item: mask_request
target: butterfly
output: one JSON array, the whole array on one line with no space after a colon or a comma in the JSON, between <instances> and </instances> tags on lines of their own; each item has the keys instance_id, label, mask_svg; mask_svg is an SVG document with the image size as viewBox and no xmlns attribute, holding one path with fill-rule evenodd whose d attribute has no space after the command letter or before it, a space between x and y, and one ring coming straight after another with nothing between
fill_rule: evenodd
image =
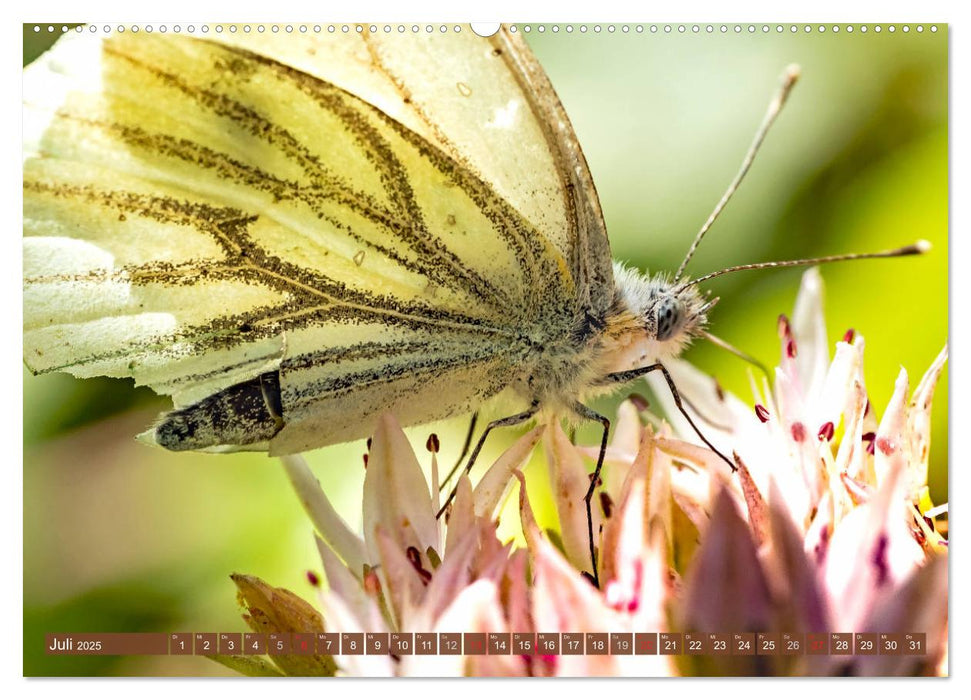
<instances>
[{"instance_id":1,"label":"butterfly","mask_svg":"<svg viewBox=\"0 0 971 700\"><path fill-rule=\"evenodd\" d=\"M487 39L465 28L441 34L386 33L362 30L324 35L223 33L205 38L128 32L107 37L67 36L24 71L24 358L31 371L130 378L172 398L174 408L142 437L169 450L259 450L281 456L368 436L378 415L391 410L402 424L413 425L470 412L499 394L509 394L523 409L486 427L468 461L471 466L491 429L539 418L600 421L603 429L600 469L610 423L584 402L654 370L663 373L689 422L663 363L704 333L711 301L698 288L713 275L765 265L738 266L690 281L682 272L714 213L676 274L647 276L613 260L593 180L570 122L548 78L520 35L505 27ZM753 146L751 157L796 77L792 73ZM875 256L921 252L914 246Z\"/></svg>"}]
</instances>

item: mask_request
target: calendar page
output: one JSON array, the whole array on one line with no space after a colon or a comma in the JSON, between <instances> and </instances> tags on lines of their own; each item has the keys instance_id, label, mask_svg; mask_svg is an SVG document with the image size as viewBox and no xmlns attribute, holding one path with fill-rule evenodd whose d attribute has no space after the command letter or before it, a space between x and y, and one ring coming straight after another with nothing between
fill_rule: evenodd
<instances>
[{"instance_id":1,"label":"calendar page","mask_svg":"<svg viewBox=\"0 0 971 700\"><path fill-rule=\"evenodd\" d=\"M945 23L614 22L469 24L437 21L337 23L309 22L23 24L23 675L28 676L670 677L948 676L948 398L949 26Z\"/></svg>"}]
</instances>

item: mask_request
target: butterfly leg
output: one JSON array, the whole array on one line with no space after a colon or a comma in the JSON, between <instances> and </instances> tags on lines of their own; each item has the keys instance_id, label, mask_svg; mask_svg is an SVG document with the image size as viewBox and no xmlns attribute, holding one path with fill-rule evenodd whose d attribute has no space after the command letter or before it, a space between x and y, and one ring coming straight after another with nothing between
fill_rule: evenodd
<instances>
[{"instance_id":1,"label":"butterfly leg","mask_svg":"<svg viewBox=\"0 0 971 700\"><path fill-rule=\"evenodd\" d=\"M440 490L444 489L445 485L449 482L461 466L466 456L468 455L478 418L478 412L474 412L471 418L463 446L455 464L443 481L441 483Z\"/></svg>"},{"instance_id":2,"label":"butterfly leg","mask_svg":"<svg viewBox=\"0 0 971 700\"><path fill-rule=\"evenodd\" d=\"M592 499L597 487L604 461L607 445L610 422L608 418L581 404L577 403L573 407L574 412L580 417L601 423L603 429L600 449L595 470L591 476L590 485L584 497L587 517L589 550L592 566L592 580L595 587L599 588L598 562L594 540L592 506Z\"/></svg>"},{"instance_id":3,"label":"butterfly leg","mask_svg":"<svg viewBox=\"0 0 971 700\"><path fill-rule=\"evenodd\" d=\"M493 421L488 424L475 447L463 472L468 474L471 470L489 434L494 428L514 426L525 422L534 416L539 411L539 403L535 400L527 410L515 415ZM446 501L435 517L440 518L454 499L457 492L458 484L452 490Z\"/></svg>"},{"instance_id":4,"label":"butterfly leg","mask_svg":"<svg viewBox=\"0 0 971 700\"><path fill-rule=\"evenodd\" d=\"M684 407L681 396L671 376L661 362L649 366L607 375L606 380L610 382L625 383L641 377L653 371L661 372L672 394L676 407L700 439L728 465L734 473L737 469L736 465L730 460L709 441L697 426Z\"/></svg>"}]
</instances>

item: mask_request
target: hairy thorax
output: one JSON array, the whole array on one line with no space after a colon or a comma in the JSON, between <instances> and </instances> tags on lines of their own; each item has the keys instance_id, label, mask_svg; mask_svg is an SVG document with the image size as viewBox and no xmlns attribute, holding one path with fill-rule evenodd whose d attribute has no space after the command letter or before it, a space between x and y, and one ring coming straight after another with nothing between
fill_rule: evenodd
<instances>
[{"instance_id":1,"label":"hairy thorax","mask_svg":"<svg viewBox=\"0 0 971 700\"><path fill-rule=\"evenodd\" d=\"M617 263L614 268L615 288L613 302L603 318L593 318L579 311L571 326L535 344L525 359L520 377L513 389L524 399L536 404L544 411L558 414L571 413L575 404L616 388L618 380L610 375L643 368L679 355L705 325L707 304L693 287L686 287L663 276L647 276Z\"/></svg>"}]
</instances>

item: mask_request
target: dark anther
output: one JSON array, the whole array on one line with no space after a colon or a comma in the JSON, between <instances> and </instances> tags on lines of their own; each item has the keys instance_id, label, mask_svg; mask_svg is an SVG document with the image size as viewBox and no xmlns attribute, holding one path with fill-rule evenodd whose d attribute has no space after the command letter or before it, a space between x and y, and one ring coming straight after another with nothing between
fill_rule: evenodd
<instances>
[{"instance_id":1,"label":"dark anther","mask_svg":"<svg viewBox=\"0 0 971 700\"><path fill-rule=\"evenodd\" d=\"M612 514L613 504L609 495L604 491L600 491L599 496L602 510L605 518L610 518Z\"/></svg>"},{"instance_id":2,"label":"dark anther","mask_svg":"<svg viewBox=\"0 0 971 700\"><path fill-rule=\"evenodd\" d=\"M826 421L820 428L817 434L819 441L829 441L833 439L834 433L834 423L831 421Z\"/></svg>"},{"instance_id":3,"label":"dark anther","mask_svg":"<svg viewBox=\"0 0 971 700\"><path fill-rule=\"evenodd\" d=\"M765 407L760 404L755 404L755 412L757 416L762 423L766 423L770 417L769 411Z\"/></svg>"},{"instance_id":4,"label":"dark anther","mask_svg":"<svg viewBox=\"0 0 971 700\"><path fill-rule=\"evenodd\" d=\"M887 558L887 552L889 539L884 531L879 536L872 555L872 562L876 570L877 576L877 585L882 585L887 579L889 575L889 566Z\"/></svg>"},{"instance_id":5,"label":"dark anther","mask_svg":"<svg viewBox=\"0 0 971 700\"><path fill-rule=\"evenodd\" d=\"M649 403L646 398L639 394L633 393L628 396L628 400L632 402L638 412L643 412L649 408Z\"/></svg>"},{"instance_id":6,"label":"dark anther","mask_svg":"<svg viewBox=\"0 0 971 700\"><path fill-rule=\"evenodd\" d=\"M871 431L866 433L862 437L862 441L867 444L866 451L868 454L873 455L874 453L874 445L876 438L876 433Z\"/></svg>"},{"instance_id":7,"label":"dark anther","mask_svg":"<svg viewBox=\"0 0 971 700\"><path fill-rule=\"evenodd\" d=\"M426 584L431 580L432 574L423 567L419 550L413 546L409 546L406 551L406 555L415 570Z\"/></svg>"}]
</instances>

